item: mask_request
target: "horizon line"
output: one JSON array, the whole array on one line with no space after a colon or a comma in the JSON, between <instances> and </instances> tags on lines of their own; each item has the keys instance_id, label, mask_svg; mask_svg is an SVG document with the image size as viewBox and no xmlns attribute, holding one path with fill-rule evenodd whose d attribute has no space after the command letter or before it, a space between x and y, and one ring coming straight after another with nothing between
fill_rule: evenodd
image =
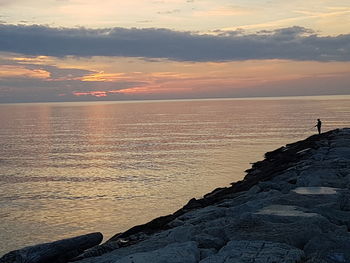
<instances>
[{"instance_id":1,"label":"horizon line","mask_svg":"<svg viewBox=\"0 0 350 263\"><path fill-rule=\"evenodd\" d=\"M183 98L161 99L143 99L121 100L89 100L81 101L83 100L71 101L44 101L12 102L0 102L0 107L1 105L22 104L59 104L63 103L67 104L72 103L72 104L77 103L92 103L96 104L101 103L105 104L114 103L137 103L144 102L142 103L155 102L190 101L202 101L225 100L275 100L280 99L285 100L292 99L290 100L297 99L301 99L303 98L308 99L312 99L312 98L316 99L326 97L330 99L338 99L339 97L348 96L350 97L350 93L348 94L339 94L317 95L295 95L273 96L269 96L235 97L222 97L200 98Z\"/></svg>"}]
</instances>

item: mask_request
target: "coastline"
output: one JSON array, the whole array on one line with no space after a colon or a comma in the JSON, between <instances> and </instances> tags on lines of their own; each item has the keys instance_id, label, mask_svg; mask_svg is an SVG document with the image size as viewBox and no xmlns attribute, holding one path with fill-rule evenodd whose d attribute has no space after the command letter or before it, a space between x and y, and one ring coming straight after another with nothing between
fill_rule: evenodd
<instances>
[{"instance_id":1,"label":"coastline","mask_svg":"<svg viewBox=\"0 0 350 263\"><path fill-rule=\"evenodd\" d=\"M103 244L73 256L65 261L72 260L83 263L94 262L224 262L228 258L235 258L247 263L252 258L262 260L262 262L323 262L348 262L350 258L350 235L348 231L350 227L350 128L329 131L320 135L314 135L304 140L292 143L265 154L265 159L253 164L242 181L232 183L231 187L217 188L200 199L191 199L184 207L172 214L157 218L145 224L134 227L122 233L117 234ZM13 262L15 251L4 256L0 262ZM39 262L65 262L49 260Z\"/></svg>"}]
</instances>

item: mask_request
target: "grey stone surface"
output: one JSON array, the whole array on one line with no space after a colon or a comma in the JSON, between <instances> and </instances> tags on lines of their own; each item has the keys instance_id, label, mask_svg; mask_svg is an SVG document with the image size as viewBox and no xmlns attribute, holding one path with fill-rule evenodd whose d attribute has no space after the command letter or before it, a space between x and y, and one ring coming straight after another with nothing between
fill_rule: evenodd
<instances>
[{"instance_id":1,"label":"grey stone surface","mask_svg":"<svg viewBox=\"0 0 350 263\"><path fill-rule=\"evenodd\" d=\"M331 262L350 262L350 236L345 234L341 232L336 232L334 233L324 233L316 236L311 239L305 246L304 250L314 262L318 261Z\"/></svg>"},{"instance_id":2,"label":"grey stone surface","mask_svg":"<svg viewBox=\"0 0 350 263\"><path fill-rule=\"evenodd\" d=\"M196 242L187 242L183 243L174 243L158 249L153 251L145 252L133 253L117 259L113 257L105 257L98 262L109 263L162 263L166 262L169 263L197 263L200 259L200 251L197 246Z\"/></svg>"},{"instance_id":3,"label":"grey stone surface","mask_svg":"<svg viewBox=\"0 0 350 263\"><path fill-rule=\"evenodd\" d=\"M216 255L212 255L200 261L200 263L226 263L230 262L239 263L250 263L254 262L265 263L278 263L276 262L293 263L300 262L304 257L304 253L302 250L294 248L285 244L281 243L277 243L265 241L249 241L235 240L231 241L219 251Z\"/></svg>"}]
</instances>

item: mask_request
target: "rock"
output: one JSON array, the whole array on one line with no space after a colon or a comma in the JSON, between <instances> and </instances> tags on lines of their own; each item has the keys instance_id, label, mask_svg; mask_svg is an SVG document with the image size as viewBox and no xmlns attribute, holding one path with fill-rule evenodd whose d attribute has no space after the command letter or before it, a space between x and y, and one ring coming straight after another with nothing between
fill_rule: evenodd
<instances>
[{"instance_id":1,"label":"rock","mask_svg":"<svg viewBox=\"0 0 350 263\"><path fill-rule=\"evenodd\" d=\"M323 233L336 231L343 228L331 223L325 218L319 215L310 217L298 216L287 216L254 214L249 213L241 215L240 219L233 223L225 226L225 234L229 240L263 240L287 244L297 248L302 249L308 241L316 235Z\"/></svg>"},{"instance_id":2,"label":"rock","mask_svg":"<svg viewBox=\"0 0 350 263\"><path fill-rule=\"evenodd\" d=\"M317 263L322 261L327 262L350 262L350 233L342 233L336 232L338 233L333 233L321 234L314 237L306 244L304 250L308 258L312 261L318 259Z\"/></svg>"},{"instance_id":3,"label":"rock","mask_svg":"<svg viewBox=\"0 0 350 263\"><path fill-rule=\"evenodd\" d=\"M342 211L350 211L350 193L341 193L338 198L337 202L339 205L339 209Z\"/></svg>"},{"instance_id":4,"label":"rock","mask_svg":"<svg viewBox=\"0 0 350 263\"><path fill-rule=\"evenodd\" d=\"M133 254L112 262L117 263L165 263L163 262L172 263L195 263L199 261L200 257L200 252L195 242L188 242L184 243L175 243L154 251Z\"/></svg>"},{"instance_id":5,"label":"rock","mask_svg":"<svg viewBox=\"0 0 350 263\"><path fill-rule=\"evenodd\" d=\"M200 223L201 222L205 222L224 216L227 209L223 207L212 206L208 206L199 210L195 210L187 213L179 217L178 219L183 221L186 220L186 223L195 225Z\"/></svg>"},{"instance_id":6,"label":"rock","mask_svg":"<svg viewBox=\"0 0 350 263\"><path fill-rule=\"evenodd\" d=\"M92 262L114 262L129 255L141 253L147 253L151 251L159 250L169 245L177 243L177 244L184 243L191 241L193 242L195 235L200 233L198 226L197 228L191 225L184 225L176 228L160 232L150 236L144 240L132 245L121 247L95 258L86 258L76 262L85 262L83 263ZM196 245L197 247L197 242L194 242ZM105 244L107 244L112 241L110 241Z\"/></svg>"},{"instance_id":7,"label":"rock","mask_svg":"<svg viewBox=\"0 0 350 263\"><path fill-rule=\"evenodd\" d=\"M200 260L201 260L217 253L217 251L216 250L212 248L213 249L200 249Z\"/></svg>"},{"instance_id":8,"label":"rock","mask_svg":"<svg viewBox=\"0 0 350 263\"><path fill-rule=\"evenodd\" d=\"M265 241L253 241L239 240L231 241L216 254L208 257L200 261L200 263L224 263L228 262L243 263L259 262L264 263L276 263L280 262L289 263L295 263L300 262L304 258L304 254L302 250L289 246L285 244Z\"/></svg>"},{"instance_id":9,"label":"rock","mask_svg":"<svg viewBox=\"0 0 350 263\"><path fill-rule=\"evenodd\" d=\"M184 221L177 218L172 221L168 223L169 228L173 228L175 227L182 226L184 223Z\"/></svg>"},{"instance_id":10,"label":"rock","mask_svg":"<svg viewBox=\"0 0 350 263\"><path fill-rule=\"evenodd\" d=\"M196 242L191 241L180 243L176 242L158 249L141 252L128 253L122 256L118 256L114 253L108 253L103 256L92 259L86 259L78 262L86 262L115 263L166 263L194 263L199 262L200 258L200 251L198 247Z\"/></svg>"},{"instance_id":11,"label":"rock","mask_svg":"<svg viewBox=\"0 0 350 263\"><path fill-rule=\"evenodd\" d=\"M210 235L202 233L204 234L195 235L194 240L199 244L197 245L201 248L213 249L219 249L224 246L225 242L226 241L222 238L214 237Z\"/></svg>"},{"instance_id":12,"label":"rock","mask_svg":"<svg viewBox=\"0 0 350 263\"><path fill-rule=\"evenodd\" d=\"M327 187L299 187L293 190L293 191L297 193L297 194L310 195L318 195L333 194L337 194L337 188Z\"/></svg>"},{"instance_id":13,"label":"rock","mask_svg":"<svg viewBox=\"0 0 350 263\"><path fill-rule=\"evenodd\" d=\"M265 207L256 213L257 214L265 215L278 216L297 217L316 217L319 215L316 213L307 213L300 210L296 206L280 205L270 205L266 207Z\"/></svg>"},{"instance_id":14,"label":"rock","mask_svg":"<svg viewBox=\"0 0 350 263\"><path fill-rule=\"evenodd\" d=\"M13 251L6 254L0 259L0 263L18 263L22 262L29 263L56 263L66 262L71 259L78 255L87 249L97 245L102 241L103 237L101 233L93 233L89 234L48 243L22 248L22 249Z\"/></svg>"},{"instance_id":15,"label":"rock","mask_svg":"<svg viewBox=\"0 0 350 263\"><path fill-rule=\"evenodd\" d=\"M76 261L81 260L86 258L95 257L99 256L117 249L120 247L119 243L115 241L111 241L103 244L99 246L96 246L92 248L88 249L78 256L70 260L71 261Z\"/></svg>"},{"instance_id":16,"label":"rock","mask_svg":"<svg viewBox=\"0 0 350 263\"><path fill-rule=\"evenodd\" d=\"M334 147L331 148L329 152L327 157L330 158L340 158L349 159L350 157L350 149L348 147L344 147L344 143L342 146Z\"/></svg>"}]
</instances>

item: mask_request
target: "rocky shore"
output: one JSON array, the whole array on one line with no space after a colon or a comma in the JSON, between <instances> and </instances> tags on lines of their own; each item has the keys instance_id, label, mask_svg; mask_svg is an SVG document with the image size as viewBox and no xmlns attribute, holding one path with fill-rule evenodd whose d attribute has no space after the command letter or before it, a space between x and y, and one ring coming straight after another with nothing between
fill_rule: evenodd
<instances>
[{"instance_id":1,"label":"rocky shore","mask_svg":"<svg viewBox=\"0 0 350 263\"><path fill-rule=\"evenodd\" d=\"M201 199L192 199L184 207L173 214L157 218L146 224L134 227L113 237L101 245L102 235L97 233L35 246L13 251L0 258L0 263L15 262L46 262L113 263L158 263L162 262L175 263L214 263L235 262L239 263L258 262L270 263L275 262L305 262L309 263L350 262L350 128L343 128L312 136L304 140L290 144L265 154L265 159L253 164L242 181L236 182L229 187L216 189Z\"/></svg>"}]
</instances>

